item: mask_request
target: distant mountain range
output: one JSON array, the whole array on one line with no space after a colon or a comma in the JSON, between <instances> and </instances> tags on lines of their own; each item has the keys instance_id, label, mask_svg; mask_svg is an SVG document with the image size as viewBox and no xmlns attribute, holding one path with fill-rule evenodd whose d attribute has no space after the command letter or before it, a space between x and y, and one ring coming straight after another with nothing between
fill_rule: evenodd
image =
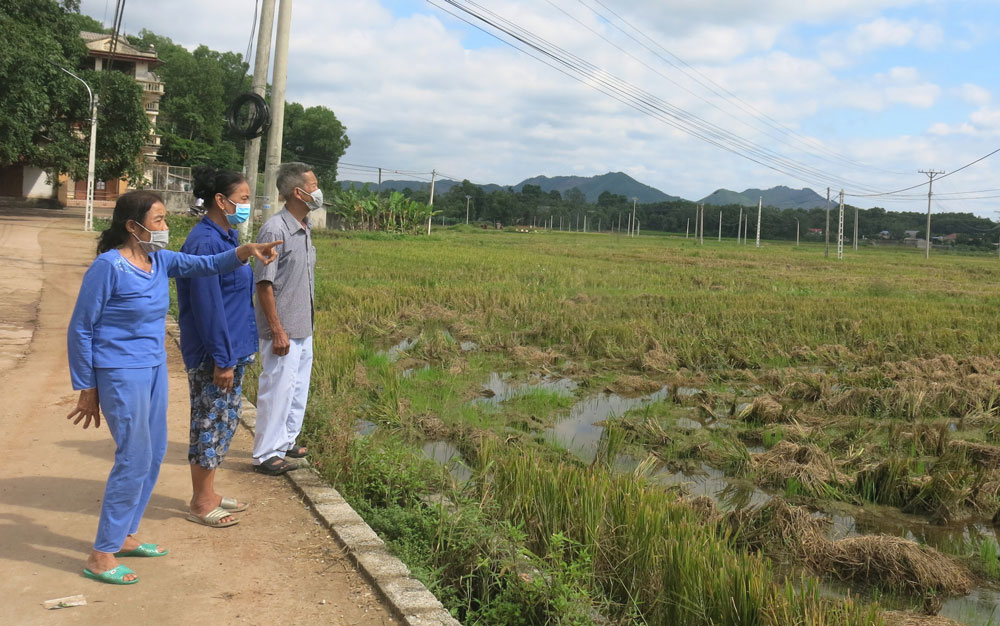
<instances>
[{"instance_id":1,"label":"distant mountain range","mask_svg":"<svg viewBox=\"0 0 1000 626\"><path fill-rule=\"evenodd\" d=\"M596 202L599 196L605 191L630 198L636 198L643 204L684 200L680 197L670 195L636 180L622 172L610 172L605 174L588 177L574 176L538 176L527 179L510 187L516 191L521 191L525 185L538 185L545 193L555 190L563 194L574 188L579 189L590 203ZM723 205L740 204L747 206L756 205L762 196L764 205L784 209L826 207L826 199L809 188L793 189L783 186L778 186L767 190L750 189L740 192L721 189L696 202L712 205ZM428 181L410 180L383 180L381 189L400 191L407 188L414 190L429 188ZM443 194L460 182L442 179L435 182L435 196ZM481 185L486 194L507 188L496 184ZM353 186L360 188L366 183L344 180L338 182L345 188ZM372 190L377 186L373 183L367 183Z\"/></svg>"},{"instance_id":2,"label":"distant mountain range","mask_svg":"<svg viewBox=\"0 0 1000 626\"><path fill-rule=\"evenodd\" d=\"M807 209L826 206L826 199L809 188L799 189L793 189L783 186L777 186L768 190L748 189L740 193L724 189L717 190L708 196L697 202L710 205L732 205L737 204L749 206L758 204L759 199L763 199L764 206L769 206L781 209Z\"/></svg>"},{"instance_id":3,"label":"distant mountain range","mask_svg":"<svg viewBox=\"0 0 1000 626\"><path fill-rule=\"evenodd\" d=\"M556 190L563 194L574 188L578 188L586 197L588 202L594 203L604 191L630 198L637 198L640 203L649 203L682 200L682 198L669 195L655 188L644 184L621 172L610 172L606 174L591 177L569 176L539 176L527 179L514 186L515 191L519 191L526 185L537 185L545 192Z\"/></svg>"}]
</instances>

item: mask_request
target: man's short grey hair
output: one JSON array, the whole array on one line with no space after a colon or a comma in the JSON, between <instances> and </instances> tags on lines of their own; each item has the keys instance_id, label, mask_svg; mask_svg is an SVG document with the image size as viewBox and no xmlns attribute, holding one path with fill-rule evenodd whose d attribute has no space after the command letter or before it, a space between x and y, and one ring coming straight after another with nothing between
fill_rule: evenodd
<instances>
[{"instance_id":1,"label":"man's short grey hair","mask_svg":"<svg viewBox=\"0 0 1000 626\"><path fill-rule=\"evenodd\" d=\"M277 176L276 184L280 197L286 201L291 198L295 188L298 187L304 190L306 183L304 174L313 171L313 166L307 164L302 162L292 162L282 164L279 168Z\"/></svg>"}]
</instances>

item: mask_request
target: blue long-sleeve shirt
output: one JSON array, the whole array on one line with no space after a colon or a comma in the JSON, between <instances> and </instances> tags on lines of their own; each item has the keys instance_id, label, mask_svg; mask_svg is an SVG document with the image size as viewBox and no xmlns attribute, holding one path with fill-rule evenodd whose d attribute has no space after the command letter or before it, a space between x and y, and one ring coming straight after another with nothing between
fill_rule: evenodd
<instances>
[{"instance_id":1,"label":"blue long-sleeve shirt","mask_svg":"<svg viewBox=\"0 0 1000 626\"><path fill-rule=\"evenodd\" d=\"M254 354L258 349L258 339L252 300L254 280L252 267L244 265L229 273L197 278L177 278L177 287L181 351L187 369L198 367L210 357L216 366L223 368L233 367L240 360ZM211 255L238 247L238 235L234 229L224 230L207 217L193 227L180 251L188 254Z\"/></svg>"},{"instance_id":2,"label":"blue long-sleeve shirt","mask_svg":"<svg viewBox=\"0 0 1000 626\"><path fill-rule=\"evenodd\" d=\"M164 250L151 254L152 268L150 272L142 270L123 258L117 248L98 255L85 274L67 333L69 363L72 383L75 390L96 388L95 368L139 368L155 366L166 362L165 339L165 318L169 304L168 278L180 276L204 276L232 271L241 265L234 250L214 256L195 256Z\"/></svg>"}]
</instances>

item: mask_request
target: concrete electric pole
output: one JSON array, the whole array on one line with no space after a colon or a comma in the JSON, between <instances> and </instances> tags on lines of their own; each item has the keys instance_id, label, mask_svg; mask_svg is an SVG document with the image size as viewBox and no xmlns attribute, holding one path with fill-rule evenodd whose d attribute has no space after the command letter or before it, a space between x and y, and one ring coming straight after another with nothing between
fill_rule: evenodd
<instances>
[{"instance_id":1,"label":"concrete electric pole","mask_svg":"<svg viewBox=\"0 0 1000 626\"><path fill-rule=\"evenodd\" d=\"M830 189L828 186L827 191L826 223L826 226L824 231L825 237L825 258L829 258L830 242L829 234L830 222Z\"/></svg>"},{"instance_id":2,"label":"concrete electric pole","mask_svg":"<svg viewBox=\"0 0 1000 626\"><path fill-rule=\"evenodd\" d=\"M432 176L430 184L430 191L429 206L431 210L430 213L432 213L434 198L435 183L436 171L432 169ZM427 224L427 235L431 235L431 228L432 216L433 215L429 214Z\"/></svg>"},{"instance_id":3,"label":"concrete electric pole","mask_svg":"<svg viewBox=\"0 0 1000 626\"><path fill-rule=\"evenodd\" d=\"M288 52L292 6L292 0L280 0L278 12L277 30L275 42L271 102L272 121L268 134L268 143L265 164L265 176L263 193L271 201L265 207L263 222L274 214L279 198L276 186L277 173L281 162L283 135L283 124L288 61Z\"/></svg>"},{"instance_id":4,"label":"concrete electric pole","mask_svg":"<svg viewBox=\"0 0 1000 626\"><path fill-rule=\"evenodd\" d=\"M919 170L919 173L924 173L929 177L928 200L926 227L926 233L925 258L929 258L929 254L931 245L931 207L933 180L936 176L946 173L942 171L928 170Z\"/></svg>"},{"instance_id":5,"label":"concrete electric pole","mask_svg":"<svg viewBox=\"0 0 1000 626\"><path fill-rule=\"evenodd\" d=\"M270 59L275 0L264 0L261 6L258 28L258 36L255 57L251 91L264 98L266 91L267 75ZM256 137L247 141L244 160L244 175L248 182L254 211L261 207L257 207L257 187L259 168L260 145L261 141L260 137ZM254 217L252 213L250 219L239 225L238 230L240 241L245 242L249 240L249 235Z\"/></svg>"},{"instance_id":6,"label":"concrete electric pole","mask_svg":"<svg viewBox=\"0 0 1000 626\"><path fill-rule=\"evenodd\" d=\"M843 259L843 228L844 206L844 192L842 189L840 192L839 206L838 223L837 256L838 259Z\"/></svg>"},{"instance_id":7,"label":"concrete electric pole","mask_svg":"<svg viewBox=\"0 0 1000 626\"><path fill-rule=\"evenodd\" d=\"M756 247L760 248L760 233L761 223L762 201L762 197L759 197L758 214L757 218L756 241Z\"/></svg>"}]
</instances>

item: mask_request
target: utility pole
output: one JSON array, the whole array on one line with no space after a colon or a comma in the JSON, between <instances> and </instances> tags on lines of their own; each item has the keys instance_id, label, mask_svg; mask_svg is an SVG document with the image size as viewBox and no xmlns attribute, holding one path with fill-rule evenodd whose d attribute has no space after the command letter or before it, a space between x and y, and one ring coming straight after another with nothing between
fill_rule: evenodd
<instances>
[{"instance_id":1,"label":"utility pole","mask_svg":"<svg viewBox=\"0 0 1000 626\"><path fill-rule=\"evenodd\" d=\"M743 244L745 245L747 244L748 224L749 214L749 210L744 217Z\"/></svg>"},{"instance_id":2,"label":"utility pole","mask_svg":"<svg viewBox=\"0 0 1000 626\"><path fill-rule=\"evenodd\" d=\"M858 248L858 208L859 207L855 206L854 220L853 247L856 251Z\"/></svg>"},{"instance_id":3,"label":"utility pole","mask_svg":"<svg viewBox=\"0 0 1000 626\"><path fill-rule=\"evenodd\" d=\"M429 206L431 210L431 214L433 212L434 194L435 180L436 174L436 170L432 169L432 176L430 186L430 191ZM431 229L432 215L429 214L427 224L427 235L431 235Z\"/></svg>"},{"instance_id":4,"label":"utility pole","mask_svg":"<svg viewBox=\"0 0 1000 626\"><path fill-rule=\"evenodd\" d=\"M826 226L824 231L826 247L825 248L825 258L829 258L830 242L829 234L830 222L830 189L828 186L827 191L826 223Z\"/></svg>"},{"instance_id":5,"label":"utility pole","mask_svg":"<svg viewBox=\"0 0 1000 626\"><path fill-rule=\"evenodd\" d=\"M466 223L468 226L469 222L469 210L471 197L470 195L466 195L465 197L467 201L467 210Z\"/></svg>"},{"instance_id":6,"label":"utility pole","mask_svg":"<svg viewBox=\"0 0 1000 626\"><path fill-rule=\"evenodd\" d=\"M929 258L929 254L931 245L931 206L933 181L936 176L946 173L942 171L928 170L919 170L919 173L925 173L929 178L928 201L928 207L927 212L925 258Z\"/></svg>"},{"instance_id":7,"label":"utility pole","mask_svg":"<svg viewBox=\"0 0 1000 626\"><path fill-rule=\"evenodd\" d=\"M382 175L382 169L380 166L378 169L378 189L377 194L380 199L381 197Z\"/></svg>"},{"instance_id":8,"label":"utility pole","mask_svg":"<svg viewBox=\"0 0 1000 626\"><path fill-rule=\"evenodd\" d=\"M756 235L756 247L760 248L760 231L761 223L762 201L762 196L760 196L759 199Z\"/></svg>"},{"instance_id":9,"label":"utility pole","mask_svg":"<svg viewBox=\"0 0 1000 626\"><path fill-rule=\"evenodd\" d=\"M89 84L74 73L56 64L48 62L83 84L88 91L89 107L91 117L90 126L88 168L87 186L85 204L84 232L93 232L93 213L95 174L96 146L97 117L98 97L93 92Z\"/></svg>"},{"instance_id":10,"label":"utility pole","mask_svg":"<svg viewBox=\"0 0 1000 626\"><path fill-rule=\"evenodd\" d=\"M637 197L633 197L633 205L632 218L631 222L632 226L630 233L630 236L634 237L636 233L636 222L635 217L636 213Z\"/></svg>"},{"instance_id":11,"label":"utility pole","mask_svg":"<svg viewBox=\"0 0 1000 626\"><path fill-rule=\"evenodd\" d=\"M800 222L798 218L795 218L796 224L796 247L798 247L800 243Z\"/></svg>"},{"instance_id":12,"label":"utility pole","mask_svg":"<svg viewBox=\"0 0 1000 626\"><path fill-rule=\"evenodd\" d=\"M700 244L703 245L704 243L704 205L701 205L700 218Z\"/></svg>"},{"instance_id":13,"label":"utility pole","mask_svg":"<svg viewBox=\"0 0 1000 626\"><path fill-rule=\"evenodd\" d=\"M274 67L272 77L271 109L272 113L272 123L269 129L265 169L264 195L272 200L269 206L265 206L263 221L267 221L273 214L279 197L276 187L277 172L280 165L283 139L283 124L288 61L288 51L292 5L292 0L280 0L278 12L277 27L274 54Z\"/></svg>"},{"instance_id":14,"label":"utility pole","mask_svg":"<svg viewBox=\"0 0 1000 626\"><path fill-rule=\"evenodd\" d=\"M1000 235L998 235L998 257L1000 257ZM1000 224L1000 219L998 219L998 224ZM1000 211L997 211L997 213L1000 213Z\"/></svg>"},{"instance_id":15,"label":"utility pole","mask_svg":"<svg viewBox=\"0 0 1000 626\"><path fill-rule=\"evenodd\" d=\"M740 206L739 211L738 225L737 234L737 245L741 244L740 243L741 237L741 233L743 222L743 215L742 206Z\"/></svg>"},{"instance_id":16,"label":"utility pole","mask_svg":"<svg viewBox=\"0 0 1000 626\"><path fill-rule=\"evenodd\" d=\"M252 92L262 97L266 95L267 72L269 67L271 50L271 42L273 27L275 0L264 0L261 6L258 28L258 35L252 82ZM260 169L260 137L249 139L245 147L244 168L243 172L249 186L254 211L256 211L258 173ZM252 213L251 218L238 226L239 239L242 243L248 241L254 216Z\"/></svg>"},{"instance_id":17,"label":"utility pole","mask_svg":"<svg viewBox=\"0 0 1000 626\"><path fill-rule=\"evenodd\" d=\"M842 188L840 192L838 223L837 256L838 260L843 260L843 227L844 205L844 192Z\"/></svg>"},{"instance_id":18,"label":"utility pole","mask_svg":"<svg viewBox=\"0 0 1000 626\"><path fill-rule=\"evenodd\" d=\"M722 227L722 212L720 209L719 218L718 240L720 243L721 241Z\"/></svg>"},{"instance_id":19,"label":"utility pole","mask_svg":"<svg viewBox=\"0 0 1000 626\"><path fill-rule=\"evenodd\" d=\"M687 239L689 238L690 226L690 218L687 218L686 225L686 231L685 238Z\"/></svg>"},{"instance_id":20,"label":"utility pole","mask_svg":"<svg viewBox=\"0 0 1000 626\"><path fill-rule=\"evenodd\" d=\"M85 206L85 223L84 230L91 233L94 229L93 224L94 198L95 174L96 142L97 128L97 114L99 95L93 94L91 101L91 117L90 132L88 154L88 169L87 190Z\"/></svg>"}]
</instances>

